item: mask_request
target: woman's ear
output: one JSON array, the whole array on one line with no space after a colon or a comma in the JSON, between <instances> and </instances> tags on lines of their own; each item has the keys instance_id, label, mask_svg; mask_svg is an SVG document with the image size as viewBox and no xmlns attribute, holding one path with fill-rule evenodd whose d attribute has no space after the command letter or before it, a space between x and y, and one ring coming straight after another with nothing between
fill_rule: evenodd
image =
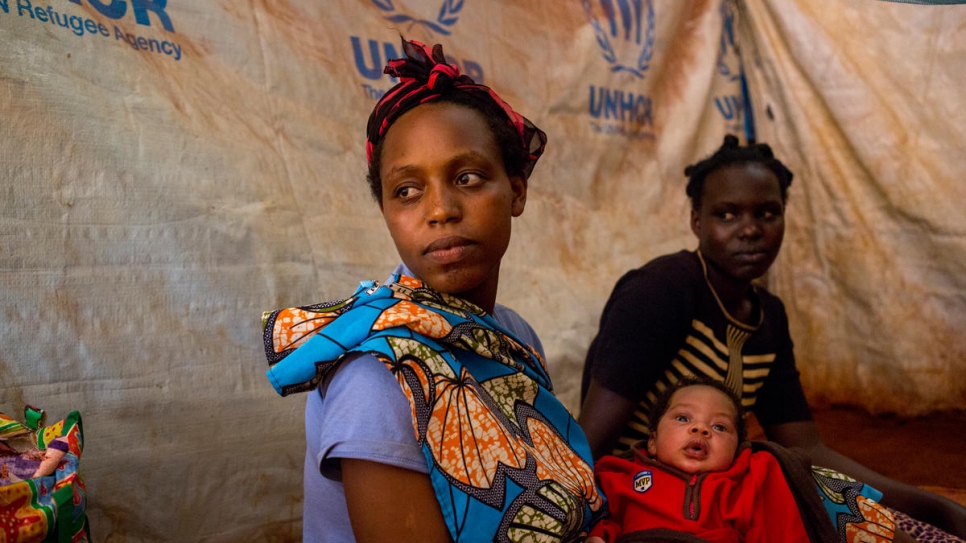
<instances>
[{"instance_id":1,"label":"woman's ear","mask_svg":"<svg viewBox=\"0 0 966 543\"><path fill-rule=\"evenodd\" d=\"M525 176L511 176L509 180L513 197L511 204L511 213L513 217L519 217L523 212L525 207L527 194L528 182Z\"/></svg>"},{"instance_id":2,"label":"woman's ear","mask_svg":"<svg viewBox=\"0 0 966 543\"><path fill-rule=\"evenodd\" d=\"M701 224L700 217L700 211L693 208L692 207L690 217L690 224L692 232L698 237L700 238L700 228Z\"/></svg>"}]
</instances>

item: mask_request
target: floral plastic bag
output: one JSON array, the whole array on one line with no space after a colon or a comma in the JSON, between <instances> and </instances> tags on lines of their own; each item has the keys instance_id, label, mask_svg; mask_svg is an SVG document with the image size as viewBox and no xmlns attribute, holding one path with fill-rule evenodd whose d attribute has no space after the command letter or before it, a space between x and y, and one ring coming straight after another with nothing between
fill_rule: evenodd
<instances>
[{"instance_id":1,"label":"floral plastic bag","mask_svg":"<svg viewBox=\"0 0 966 543\"><path fill-rule=\"evenodd\" d=\"M78 468L83 445L83 434L80 414L76 410L56 423L45 426L45 412L28 405L24 411L24 422L18 421L0 412L0 543L32 543L36 542L89 543L90 539L86 514L86 493Z\"/></svg>"}]
</instances>

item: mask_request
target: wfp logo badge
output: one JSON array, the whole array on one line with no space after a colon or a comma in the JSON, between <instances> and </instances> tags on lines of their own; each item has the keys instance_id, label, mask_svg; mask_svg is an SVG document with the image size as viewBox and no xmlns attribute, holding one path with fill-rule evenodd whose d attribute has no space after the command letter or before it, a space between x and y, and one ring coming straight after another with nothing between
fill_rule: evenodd
<instances>
[{"instance_id":1,"label":"wfp logo badge","mask_svg":"<svg viewBox=\"0 0 966 543\"><path fill-rule=\"evenodd\" d=\"M612 72L627 72L641 79L649 67L653 53L655 24L655 17L652 0L599 0L599 9L596 9L591 0L581 0L582 5L604 58L610 65Z\"/></svg>"},{"instance_id":2,"label":"wfp logo badge","mask_svg":"<svg viewBox=\"0 0 966 543\"><path fill-rule=\"evenodd\" d=\"M406 25L407 31L411 30L414 26L423 26L438 34L447 35L451 34L450 28L458 21L459 13L463 8L464 0L445 0L439 9L434 20L417 17L402 13L398 13L391 0L370 0L373 4L383 11L388 13L384 19L398 25Z\"/></svg>"},{"instance_id":3,"label":"wfp logo badge","mask_svg":"<svg viewBox=\"0 0 966 543\"><path fill-rule=\"evenodd\" d=\"M650 65L654 51L655 35L655 14L652 0L581 0L582 5L600 50L612 73L630 75L629 81L633 83L643 79ZM654 139L652 101L650 97L634 91L591 84L589 88L589 98L588 111L591 117L590 125L593 132L636 139Z\"/></svg>"}]
</instances>

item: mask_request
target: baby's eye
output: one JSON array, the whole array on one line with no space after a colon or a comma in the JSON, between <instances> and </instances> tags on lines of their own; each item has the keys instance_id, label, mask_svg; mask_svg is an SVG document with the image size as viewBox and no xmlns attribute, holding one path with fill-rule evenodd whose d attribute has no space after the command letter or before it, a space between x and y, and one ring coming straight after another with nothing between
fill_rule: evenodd
<instances>
[{"instance_id":1,"label":"baby's eye","mask_svg":"<svg viewBox=\"0 0 966 543\"><path fill-rule=\"evenodd\" d=\"M725 425L721 424L715 424L711 427L715 430L721 432L726 432L728 429Z\"/></svg>"},{"instance_id":2,"label":"baby's eye","mask_svg":"<svg viewBox=\"0 0 966 543\"><path fill-rule=\"evenodd\" d=\"M679 422L683 422L686 423L690 421L689 417L685 415L677 415L676 417L675 415L675 420Z\"/></svg>"}]
</instances>

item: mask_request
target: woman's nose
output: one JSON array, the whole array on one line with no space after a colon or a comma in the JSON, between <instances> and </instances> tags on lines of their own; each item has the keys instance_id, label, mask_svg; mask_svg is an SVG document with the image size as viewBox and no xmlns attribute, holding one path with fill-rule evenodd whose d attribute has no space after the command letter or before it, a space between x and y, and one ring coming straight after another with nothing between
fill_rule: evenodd
<instances>
[{"instance_id":1,"label":"woman's nose","mask_svg":"<svg viewBox=\"0 0 966 543\"><path fill-rule=\"evenodd\" d=\"M753 218L746 219L741 227L741 236L748 238L756 238L762 235L762 228L758 221Z\"/></svg>"},{"instance_id":2,"label":"woman's nose","mask_svg":"<svg viewBox=\"0 0 966 543\"><path fill-rule=\"evenodd\" d=\"M430 191L429 223L440 224L450 222L457 219L461 216L461 206L456 194L445 188L434 190Z\"/></svg>"}]
</instances>

